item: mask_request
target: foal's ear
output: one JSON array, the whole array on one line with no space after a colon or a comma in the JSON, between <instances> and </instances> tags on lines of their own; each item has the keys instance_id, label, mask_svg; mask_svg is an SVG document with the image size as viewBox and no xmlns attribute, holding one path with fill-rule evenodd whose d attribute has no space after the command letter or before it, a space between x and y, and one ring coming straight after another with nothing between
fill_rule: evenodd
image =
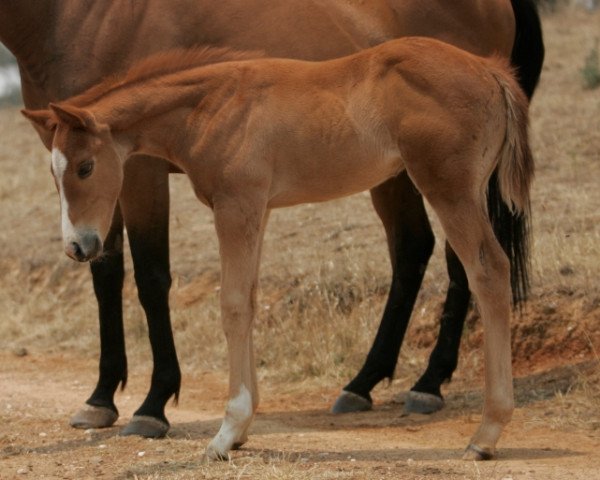
<instances>
[{"instance_id":1,"label":"foal's ear","mask_svg":"<svg viewBox=\"0 0 600 480\"><path fill-rule=\"evenodd\" d=\"M54 131L57 124L57 120L55 115L49 110L32 110L22 109L21 112L32 124L37 125L41 127L50 132Z\"/></svg>"},{"instance_id":2,"label":"foal's ear","mask_svg":"<svg viewBox=\"0 0 600 480\"><path fill-rule=\"evenodd\" d=\"M53 113L63 122L73 128L83 129L93 133L100 133L108 129L107 125L102 125L98 123L94 115L88 110L74 106L65 104L61 105L50 103L49 106Z\"/></svg>"}]
</instances>

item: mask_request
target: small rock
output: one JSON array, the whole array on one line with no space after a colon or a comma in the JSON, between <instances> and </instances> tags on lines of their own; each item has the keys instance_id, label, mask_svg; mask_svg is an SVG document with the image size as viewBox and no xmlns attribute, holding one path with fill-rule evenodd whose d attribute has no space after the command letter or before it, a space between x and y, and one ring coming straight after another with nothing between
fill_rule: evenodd
<instances>
[{"instance_id":1,"label":"small rock","mask_svg":"<svg viewBox=\"0 0 600 480\"><path fill-rule=\"evenodd\" d=\"M105 444L102 444L98 445L99 450L100 449L104 449L107 448L107 445Z\"/></svg>"},{"instance_id":2,"label":"small rock","mask_svg":"<svg viewBox=\"0 0 600 480\"><path fill-rule=\"evenodd\" d=\"M39 437L47 437L47 433L43 432L40 432L39 435Z\"/></svg>"},{"instance_id":3,"label":"small rock","mask_svg":"<svg viewBox=\"0 0 600 480\"><path fill-rule=\"evenodd\" d=\"M557 309L555 304L547 304L543 306L542 310L543 314L548 315L550 315L556 313Z\"/></svg>"},{"instance_id":4,"label":"small rock","mask_svg":"<svg viewBox=\"0 0 600 480\"><path fill-rule=\"evenodd\" d=\"M28 474L29 472L29 470L25 468L20 468L17 470L17 474L22 475Z\"/></svg>"},{"instance_id":5,"label":"small rock","mask_svg":"<svg viewBox=\"0 0 600 480\"><path fill-rule=\"evenodd\" d=\"M414 459L410 458L408 459L407 460L407 464L408 466L412 466L416 463Z\"/></svg>"},{"instance_id":6,"label":"small rock","mask_svg":"<svg viewBox=\"0 0 600 480\"><path fill-rule=\"evenodd\" d=\"M139 457L143 457L145 455L145 451L141 451L137 453L138 458Z\"/></svg>"},{"instance_id":7,"label":"small rock","mask_svg":"<svg viewBox=\"0 0 600 480\"><path fill-rule=\"evenodd\" d=\"M23 357L28 355L29 353L27 349L23 347L15 348L13 352L15 356L19 357Z\"/></svg>"},{"instance_id":8,"label":"small rock","mask_svg":"<svg viewBox=\"0 0 600 480\"><path fill-rule=\"evenodd\" d=\"M569 265L565 265L560 268L559 273L564 276L569 276L574 274L575 273L574 269L570 266Z\"/></svg>"}]
</instances>

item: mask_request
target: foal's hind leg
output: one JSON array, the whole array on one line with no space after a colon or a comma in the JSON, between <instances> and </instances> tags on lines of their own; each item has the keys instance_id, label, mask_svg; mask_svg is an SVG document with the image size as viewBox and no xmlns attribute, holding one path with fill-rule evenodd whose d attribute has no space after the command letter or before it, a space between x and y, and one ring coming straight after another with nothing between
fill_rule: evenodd
<instances>
[{"instance_id":1,"label":"foal's hind leg","mask_svg":"<svg viewBox=\"0 0 600 480\"><path fill-rule=\"evenodd\" d=\"M221 289L221 312L223 326L227 342L230 371L229 376L229 400L220 430L207 447L206 454L211 459L227 459L229 450L237 447L246 441L248 429L251 423L258 404L258 392L252 345L252 327L256 309L256 293L258 281L258 271L262 239L267 219L266 200L255 197L233 198L219 198L214 207L215 225L219 239L222 270Z\"/></svg>"},{"instance_id":2,"label":"foal's hind leg","mask_svg":"<svg viewBox=\"0 0 600 480\"><path fill-rule=\"evenodd\" d=\"M470 199L467 191L462 198L456 198L456 194L446 194L443 189L432 188L428 199L439 217L449 242L459 257L466 270L470 287L478 302L482 317L484 333L485 383L485 393L482 423L472 439L465 456L470 459L488 459L493 455L497 441L504 427L510 420L514 406L513 396L509 318L510 314L510 269L508 259L495 237L483 203L473 195ZM454 186L458 192L464 192L470 185Z\"/></svg>"}]
</instances>

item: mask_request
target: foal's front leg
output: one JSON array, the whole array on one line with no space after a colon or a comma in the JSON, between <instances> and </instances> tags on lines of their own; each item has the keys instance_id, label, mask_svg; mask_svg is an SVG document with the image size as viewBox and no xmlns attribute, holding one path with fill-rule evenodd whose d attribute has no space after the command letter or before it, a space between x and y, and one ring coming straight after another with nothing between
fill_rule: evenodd
<instances>
[{"instance_id":1,"label":"foal's front leg","mask_svg":"<svg viewBox=\"0 0 600 480\"><path fill-rule=\"evenodd\" d=\"M215 224L219 240L222 271L221 288L221 308L222 322L228 346L229 368L229 400L220 430L207 447L206 454L210 459L227 459L229 450L243 444L247 438L247 431L251 423L258 404L258 393L252 345L252 325L256 310L256 295L261 245L268 214L263 201L245 197L245 198L225 198L214 204Z\"/></svg>"}]
</instances>

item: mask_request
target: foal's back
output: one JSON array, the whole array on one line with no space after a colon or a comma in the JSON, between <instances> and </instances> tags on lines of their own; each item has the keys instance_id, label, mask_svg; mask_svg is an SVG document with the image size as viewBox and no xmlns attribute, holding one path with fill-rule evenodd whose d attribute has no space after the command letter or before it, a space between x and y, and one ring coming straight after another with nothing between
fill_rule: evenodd
<instances>
[{"instance_id":1,"label":"foal's back","mask_svg":"<svg viewBox=\"0 0 600 480\"><path fill-rule=\"evenodd\" d=\"M268 162L268 171L272 172L270 206L277 207L309 201L321 201L366 190L396 175L406 167L406 161L421 161L426 166L425 158L448 159L459 149L477 149L484 143L492 151L498 151L504 124L503 102L496 76L511 78L499 60L485 60L438 41L416 37L391 41L351 56L325 62L310 62L271 59L251 61L241 67L238 95L251 105L244 130L255 133L242 139L239 154L256 162Z\"/></svg>"}]
</instances>

